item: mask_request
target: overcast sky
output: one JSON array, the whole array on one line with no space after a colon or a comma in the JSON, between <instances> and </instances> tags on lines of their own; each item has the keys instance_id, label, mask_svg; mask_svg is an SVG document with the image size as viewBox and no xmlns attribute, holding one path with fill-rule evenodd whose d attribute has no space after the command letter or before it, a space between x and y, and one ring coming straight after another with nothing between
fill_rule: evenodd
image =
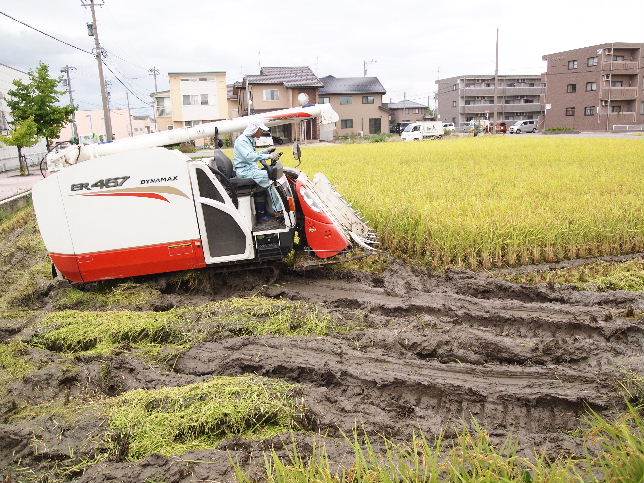
<instances>
[{"instance_id":1,"label":"overcast sky","mask_svg":"<svg viewBox=\"0 0 644 483\"><path fill-rule=\"evenodd\" d=\"M613 3L602 0L537 0L533 1L429 0L386 1L376 0L281 0L274 2L243 0L105 0L105 5L97 9L99 33L102 45L108 51L107 64L147 103L154 88L148 68L155 65L160 69L159 88L167 88L167 71L198 70L226 70L228 82L240 79L243 74L257 73L259 65L309 65L318 75L361 76L363 60L376 60L368 68L368 75L377 75L394 101L406 98L427 103L427 96L433 96L438 69L442 77L463 74L493 73L494 67L495 29L500 27L500 73L541 73L544 69L543 54L611 41L644 42L644 0L623 0ZM83 109L100 108L97 68L94 58L45 37L0 15L0 62L26 70L43 60L57 73L66 64L76 66L72 79L76 103ZM93 39L87 35L86 24L90 19L89 9L81 7L81 0L1 0L0 10L89 51L93 46ZM112 82L112 104L117 108L125 105L125 89L107 73ZM131 99L133 106L142 107L142 101Z\"/></svg>"}]
</instances>

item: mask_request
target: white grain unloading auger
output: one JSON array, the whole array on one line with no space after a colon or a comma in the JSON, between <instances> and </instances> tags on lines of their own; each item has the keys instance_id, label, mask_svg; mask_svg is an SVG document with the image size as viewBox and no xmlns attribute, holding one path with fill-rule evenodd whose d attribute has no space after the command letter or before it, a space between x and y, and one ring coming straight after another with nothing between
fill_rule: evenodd
<instances>
[{"instance_id":1,"label":"white grain unloading auger","mask_svg":"<svg viewBox=\"0 0 644 483\"><path fill-rule=\"evenodd\" d=\"M49 175L33 187L33 202L40 231L57 273L71 282L85 282L201 268L224 264L252 264L283 259L294 248L312 252L317 258L328 259L346 253L357 246L372 250L377 243L376 236L322 174L316 174L312 180L298 170L285 168L278 162L264 165L286 208L278 223L256 224L255 201L267 193L252 180L236 177L231 161L218 148L213 159L192 160L189 156L162 146L243 131L251 119L258 118L270 126L319 117L322 124L335 123L339 118L329 104L288 109L133 137L109 143L70 147L49 153L46 158ZM299 159L299 146L295 145L294 153Z\"/></svg>"}]
</instances>

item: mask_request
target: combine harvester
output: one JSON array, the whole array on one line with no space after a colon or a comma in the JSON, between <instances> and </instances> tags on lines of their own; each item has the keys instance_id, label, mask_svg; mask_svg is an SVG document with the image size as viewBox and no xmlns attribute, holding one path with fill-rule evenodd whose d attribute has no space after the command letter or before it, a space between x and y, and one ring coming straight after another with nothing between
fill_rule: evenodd
<instances>
[{"instance_id":1,"label":"combine harvester","mask_svg":"<svg viewBox=\"0 0 644 483\"><path fill-rule=\"evenodd\" d=\"M243 131L252 118L261 118L268 127L318 117L322 124L337 122L338 116L329 104L288 109L133 137L106 144L73 146L49 153L46 157L48 176L33 187L33 202L40 232L53 263L52 272L72 282L87 282L227 265L255 265L282 260L294 249L312 252L318 259L329 259L348 252L356 246L371 250L377 242L375 235L322 174L315 175L312 180L298 170L285 168L278 162L264 165L285 206L283 220L257 225L254 202L267 193L252 180L236 177L231 161L217 148L213 159L194 160L179 151L161 148L166 145L213 137L221 148L218 135ZM299 162L300 148L296 142L293 151Z\"/></svg>"}]
</instances>

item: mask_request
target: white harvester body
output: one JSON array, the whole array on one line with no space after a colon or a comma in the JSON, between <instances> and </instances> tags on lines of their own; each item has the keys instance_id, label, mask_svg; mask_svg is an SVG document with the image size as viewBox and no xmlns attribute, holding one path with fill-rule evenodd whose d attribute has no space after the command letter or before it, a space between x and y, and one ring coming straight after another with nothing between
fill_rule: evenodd
<instances>
[{"instance_id":1,"label":"white harvester body","mask_svg":"<svg viewBox=\"0 0 644 483\"><path fill-rule=\"evenodd\" d=\"M256 224L255 205L267 192L250 180L236 177L230 160L219 150L213 159L194 160L179 151L164 149L160 145L243 130L251 118L241 118L141 136L102 145L74 146L47 155L49 175L33 188L33 201L41 234L57 272L72 282L84 282L201 268L221 264L251 263L283 259L293 248L297 231L305 247L321 258L330 258L348 250L355 244L368 248L376 243L375 236L322 175L310 182L304 173L275 166L266 166L285 206L282 216L273 223ZM319 116L325 122L334 122L338 117L327 104L262 114L262 120L270 125Z\"/></svg>"}]
</instances>

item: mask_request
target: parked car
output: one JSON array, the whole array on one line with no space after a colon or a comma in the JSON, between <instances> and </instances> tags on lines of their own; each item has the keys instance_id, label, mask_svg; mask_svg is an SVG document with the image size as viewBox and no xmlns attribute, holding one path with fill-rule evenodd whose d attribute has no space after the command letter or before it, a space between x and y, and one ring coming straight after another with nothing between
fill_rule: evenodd
<instances>
[{"instance_id":1,"label":"parked car","mask_svg":"<svg viewBox=\"0 0 644 483\"><path fill-rule=\"evenodd\" d=\"M404 130L411 122L405 121L402 122L394 123L390 126L390 133L395 134L401 134Z\"/></svg>"},{"instance_id":2,"label":"parked car","mask_svg":"<svg viewBox=\"0 0 644 483\"><path fill-rule=\"evenodd\" d=\"M516 121L509 129L509 133L513 134L528 133L528 132L535 133L537 130L537 124L535 120L522 120L520 121Z\"/></svg>"},{"instance_id":3,"label":"parked car","mask_svg":"<svg viewBox=\"0 0 644 483\"><path fill-rule=\"evenodd\" d=\"M443 123L443 128L445 133L452 133L455 131L455 127L454 123L450 123L452 122L448 123Z\"/></svg>"},{"instance_id":4,"label":"parked car","mask_svg":"<svg viewBox=\"0 0 644 483\"><path fill-rule=\"evenodd\" d=\"M422 122L417 122L409 124L404 130L401 135L401 139L404 141L419 141L425 139L440 139L444 134L443 122L437 121L424 121Z\"/></svg>"}]
</instances>

